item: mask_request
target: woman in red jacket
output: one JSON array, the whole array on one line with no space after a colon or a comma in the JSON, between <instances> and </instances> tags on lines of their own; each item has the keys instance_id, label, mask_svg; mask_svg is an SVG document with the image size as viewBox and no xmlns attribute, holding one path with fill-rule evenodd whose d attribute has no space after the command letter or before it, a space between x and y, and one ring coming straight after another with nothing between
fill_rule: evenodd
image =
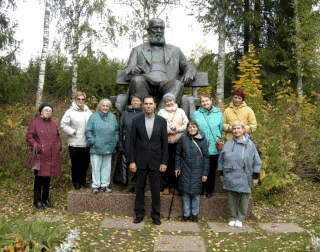
<instances>
[{"instance_id":1,"label":"woman in red jacket","mask_svg":"<svg viewBox=\"0 0 320 252\"><path fill-rule=\"evenodd\" d=\"M61 169L60 152L62 148L61 142L58 130L55 122L51 120L51 115L53 108L50 103L45 102L39 106L39 110L40 114L36 114L35 118L29 125L26 137L26 141L29 147L33 150L35 142L37 145L38 153L40 153L40 171L35 171L34 194L34 205L39 209L44 209L42 202L48 207L54 207L49 200L49 194L50 180L51 176L56 176L61 175ZM43 187L42 200L41 197L41 188Z\"/></svg>"}]
</instances>

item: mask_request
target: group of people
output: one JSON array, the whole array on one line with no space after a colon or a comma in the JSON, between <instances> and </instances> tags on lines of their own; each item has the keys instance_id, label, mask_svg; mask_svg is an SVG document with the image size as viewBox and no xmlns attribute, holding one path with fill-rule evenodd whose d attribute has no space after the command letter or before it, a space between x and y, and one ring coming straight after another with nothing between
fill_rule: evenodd
<instances>
[{"instance_id":1,"label":"group of people","mask_svg":"<svg viewBox=\"0 0 320 252\"><path fill-rule=\"evenodd\" d=\"M177 194L182 193L183 205L183 222L191 219L196 223L200 202L200 195L206 193L208 198L212 197L215 185L215 174L217 170L224 188L227 192L227 199L229 207L230 226L241 227L246 216L251 188L251 184L256 185L261 168L261 160L253 143L250 139L250 132L256 131L257 125L254 113L245 103L245 94L240 90L234 90L233 95L233 100L222 115L219 109L213 106L211 95L205 94L200 96L201 107L193 115L190 122L184 111L177 106L175 94L167 93L163 96L162 101L165 106L156 113L156 100L151 95L143 98L139 94L130 95L131 104L127 106L120 119L119 128L115 115L109 111L112 105L109 99L103 99L98 102L97 112L92 113L85 103L86 95L82 92L77 92L70 107L65 113L61 120L61 128L68 136L68 144L71 161L72 180L74 188L78 191L82 186L91 187L86 181L86 173L90 161L92 169L92 192L97 194L100 190L110 193L111 159L117 144L127 159L127 165L133 173L134 188L126 188L125 192L135 189L136 195L134 209L136 216L133 223L140 223L143 219L145 214L144 201L144 193L147 174L149 178L152 196L152 208L151 217L156 225L161 224L160 217L160 192L163 188L163 194L173 193ZM36 141L41 158L40 170L35 173L34 196L34 203L37 208L44 209L43 202L48 208L53 206L49 199L50 176L61 175L60 152L62 147L57 125L50 119L53 108L50 103L42 103L39 108L39 112L29 126L26 139L29 147L33 149ZM222 131L226 131L226 143L221 151L217 149L216 142L222 140ZM129 173L128 168L126 185L128 186ZM237 198L241 199L237 208ZM43 186L43 192L41 198L41 190Z\"/></svg>"}]
</instances>

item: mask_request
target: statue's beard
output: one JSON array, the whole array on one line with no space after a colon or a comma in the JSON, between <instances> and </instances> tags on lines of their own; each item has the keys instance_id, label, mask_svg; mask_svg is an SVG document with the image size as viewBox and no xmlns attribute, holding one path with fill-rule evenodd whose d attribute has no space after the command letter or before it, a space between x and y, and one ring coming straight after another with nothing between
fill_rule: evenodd
<instances>
[{"instance_id":1,"label":"statue's beard","mask_svg":"<svg viewBox=\"0 0 320 252\"><path fill-rule=\"evenodd\" d=\"M159 46L163 46L165 43L165 39L163 35L155 34L150 34L149 40L151 45Z\"/></svg>"}]
</instances>

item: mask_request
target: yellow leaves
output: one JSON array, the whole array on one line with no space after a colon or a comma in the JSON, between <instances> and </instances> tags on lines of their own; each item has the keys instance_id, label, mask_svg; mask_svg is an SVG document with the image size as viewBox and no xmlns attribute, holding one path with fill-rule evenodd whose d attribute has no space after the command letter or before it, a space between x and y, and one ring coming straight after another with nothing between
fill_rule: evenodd
<instances>
[{"instance_id":1,"label":"yellow leaves","mask_svg":"<svg viewBox=\"0 0 320 252\"><path fill-rule=\"evenodd\" d=\"M0 136L4 136L6 134L4 132L0 132Z\"/></svg>"}]
</instances>

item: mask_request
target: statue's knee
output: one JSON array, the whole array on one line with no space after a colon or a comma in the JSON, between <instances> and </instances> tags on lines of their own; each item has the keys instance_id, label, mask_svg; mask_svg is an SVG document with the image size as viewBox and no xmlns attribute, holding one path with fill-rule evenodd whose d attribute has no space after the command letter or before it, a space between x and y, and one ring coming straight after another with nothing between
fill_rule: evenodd
<instances>
[{"instance_id":1,"label":"statue's knee","mask_svg":"<svg viewBox=\"0 0 320 252\"><path fill-rule=\"evenodd\" d=\"M134 86L140 86L145 82L145 78L142 76L136 76L131 79L131 84Z\"/></svg>"},{"instance_id":2,"label":"statue's knee","mask_svg":"<svg viewBox=\"0 0 320 252\"><path fill-rule=\"evenodd\" d=\"M174 85L176 88L183 89L184 88L184 84L180 81L179 80L175 80Z\"/></svg>"}]
</instances>

